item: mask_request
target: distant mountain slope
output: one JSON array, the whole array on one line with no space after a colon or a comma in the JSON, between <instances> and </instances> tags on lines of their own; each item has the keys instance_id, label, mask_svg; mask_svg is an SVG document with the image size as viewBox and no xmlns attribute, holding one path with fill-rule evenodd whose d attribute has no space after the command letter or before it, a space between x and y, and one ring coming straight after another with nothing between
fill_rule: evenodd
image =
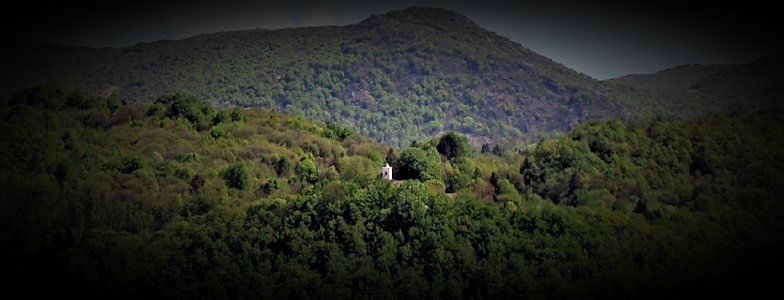
<instances>
[{"instance_id":1,"label":"distant mountain slope","mask_svg":"<svg viewBox=\"0 0 784 300\"><path fill-rule=\"evenodd\" d=\"M714 95L728 108L736 110L753 110L782 113L784 101L784 77L781 72L784 68L784 53L775 56L767 57L748 64L735 66L724 69L695 81L691 88L698 90L701 94Z\"/></svg>"},{"instance_id":2,"label":"distant mountain slope","mask_svg":"<svg viewBox=\"0 0 784 300\"><path fill-rule=\"evenodd\" d=\"M725 65L710 65L706 66L700 65L686 65L668 69L652 74L632 74L613 79L607 81L622 85L634 87L640 89L646 89L666 91L676 91L689 89L695 81L730 67Z\"/></svg>"},{"instance_id":3,"label":"distant mountain slope","mask_svg":"<svg viewBox=\"0 0 784 300\"><path fill-rule=\"evenodd\" d=\"M781 113L784 96L784 81L780 73L784 66L784 55L777 55L757 60L748 64L734 65L702 66L697 65L676 67L653 74L641 75L629 75L614 79L606 80L605 91L614 98L621 100L638 116L648 116L691 117L709 114L721 114L751 111L762 111L768 113Z\"/></svg>"},{"instance_id":4,"label":"distant mountain slope","mask_svg":"<svg viewBox=\"0 0 784 300\"><path fill-rule=\"evenodd\" d=\"M149 101L163 93L182 92L192 94L216 106L246 106L266 108L299 115L316 121L337 123L391 145L404 145L415 139L421 140L447 130L455 130L480 140L524 137L552 131L567 131L590 119L611 119L628 115L628 110L601 91L601 83L529 50L506 38L483 29L462 15L443 9L414 7L370 17L360 23L348 26L239 31L205 34L182 40L141 43L131 47L91 49L39 44L28 44L11 47L0 63L12 76L0 84L0 93L7 95L18 88L36 84L50 84L81 89L93 94L111 95L132 101Z\"/></svg>"}]
</instances>

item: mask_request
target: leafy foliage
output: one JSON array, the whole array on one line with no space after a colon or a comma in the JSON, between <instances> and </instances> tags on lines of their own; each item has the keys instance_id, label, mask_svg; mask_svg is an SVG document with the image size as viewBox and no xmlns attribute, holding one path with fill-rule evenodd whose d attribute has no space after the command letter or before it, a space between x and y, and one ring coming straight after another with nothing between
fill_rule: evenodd
<instances>
[{"instance_id":1,"label":"leafy foliage","mask_svg":"<svg viewBox=\"0 0 784 300\"><path fill-rule=\"evenodd\" d=\"M8 79L0 82L0 96L34 84L52 84L79 88L93 95L111 95L131 101L155 101L159 95L184 90L215 107L252 107L278 111L325 123L332 123L391 146L408 146L412 140L422 140L439 135L448 130L467 135L499 140L535 136L556 130L566 132L588 119L621 117L625 112L616 100L606 97L599 82L556 63L505 38L481 28L465 17L442 9L414 7L368 18L360 23L346 26L237 31L200 35L181 40L140 43L130 47L90 49L26 43L4 47L11 52L1 58ZM210 126L197 110L185 113L200 130Z\"/></svg>"},{"instance_id":2,"label":"leafy foliage","mask_svg":"<svg viewBox=\"0 0 784 300\"><path fill-rule=\"evenodd\" d=\"M341 139L325 138L328 126L268 111L242 110L244 118L233 118L230 111L204 112L198 102L180 101L177 115L151 113L169 111L164 103L130 104L65 91L27 90L0 107L0 194L0 261L11 292L35 284L25 295L52 293L105 298L553 298L656 298L737 293L749 295L768 293L779 279L769 274L780 269L784 210L780 197L784 180L784 121L771 115L717 116L686 122L591 122L569 133L494 154L463 155L452 160L438 154L439 137L398 152L354 134ZM198 130L187 114L226 115L218 124L228 135L215 139L208 130ZM378 172L386 159L417 175L400 183L382 181Z\"/></svg>"},{"instance_id":3,"label":"leafy foliage","mask_svg":"<svg viewBox=\"0 0 784 300\"><path fill-rule=\"evenodd\" d=\"M453 161L464 156L468 156L470 157L473 153L471 148L466 138L454 132L448 132L440 137L438 144L436 148L438 152L447 158L448 160Z\"/></svg>"},{"instance_id":4,"label":"leafy foliage","mask_svg":"<svg viewBox=\"0 0 784 300\"><path fill-rule=\"evenodd\" d=\"M315 183L318 179L318 171L315 162L311 156L305 156L300 159L296 166L295 170L297 175L304 180L311 183Z\"/></svg>"},{"instance_id":5,"label":"leafy foliage","mask_svg":"<svg viewBox=\"0 0 784 300\"><path fill-rule=\"evenodd\" d=\"M396 173L396 178L403 179L415 179L423 181L436 178L438 171L438 164L439 160L437 155L432 149L425 150L415 147L411 147L402 151L397 161L397 168L392 170Z\"/></svg>"},{"instance_id":6,"label":"leafy foliage","mask_svg":"<svg viewBox=\"0 0 784 300\"><path fill-rule=\"evenodd\" d=\"M241 190L248 186L248 172L244 165L240 163L231 166L222 173L221 176L226 183L229 188L233 188Z\"/></svg>"},{"instance_id":7,"label":"leafy foliage","mask_svg":"<svg viewBox=\"0 0 784 300\"><path fill-rule=\"evenodd\" d=\"M194 126L198 131L204 130L216 124L227 120L222 114L218 113L211 107L198 100L192 96L181 94L165 95L158 98L153 104L158 104L149 113L155 115L161 113L166 117L172 119L182 118L186 120Z\"/></svg>"}]
</instances>

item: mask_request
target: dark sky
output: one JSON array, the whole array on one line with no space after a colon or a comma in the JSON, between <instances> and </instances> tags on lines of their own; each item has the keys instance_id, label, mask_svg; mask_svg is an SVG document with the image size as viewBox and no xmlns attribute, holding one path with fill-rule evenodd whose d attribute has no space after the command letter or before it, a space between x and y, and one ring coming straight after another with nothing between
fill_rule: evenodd
<instances>
[{"instance_id":1,"label":"dark sky","mask_svg":"<svg viewBox=\"0 0 784 300\"><path fill-rule=\"evenodd\" d=\"M105 46L120 47L163 39L179 39L202 33L232 30L262 28L273 29L291 27L329 25L344 25L358 22L373 14L379 14L416 5L447 8L465 15L484 28L502 35L560 63L598 79L612 78L632 73L649 73L684 64L712 64L743 63L782 51L782 47L775 45L780 37L777 10L769 4L757 4L753 1L734 2L729 4L690 4L649 1L641 4L630 1L514 1L494 0L472 1L391 1L349 0L317 1L301 0L279 1L245 1L235 0L158 2L121 0L92 4L43 4L26 1L19 10L4 9L3 20L4 36L9 39L29 39L69 45L100 47Z\"/></svg>"}]
</instances>

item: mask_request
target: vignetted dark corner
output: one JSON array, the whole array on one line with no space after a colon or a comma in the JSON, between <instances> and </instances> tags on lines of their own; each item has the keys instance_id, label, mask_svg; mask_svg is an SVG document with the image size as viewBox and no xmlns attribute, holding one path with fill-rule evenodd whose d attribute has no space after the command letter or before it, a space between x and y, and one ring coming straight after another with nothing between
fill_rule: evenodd
<instances>
[{"instance_id":1,"label":"vignetted dark corner","mask_svg":"<svg viewBox=\"0 0 784 300\"><path fill-rule=\"evenodd\" d=\"M27 41L3 42L0 92L0 258L6 291L35 296L49 295L118 298L650 298L764 295L781 280L784 221L784 123L782 111L784 57L775 48L734 44L721 51L753 56L741 62L701 53L699 47L646 59L623 58L641 65L666 58L666 64L697 55L695 60L638 75L618 66L602 68L576 47L551 46L533 30L504 31L505 16L517 11L536 24L551 24L521 10L480 9L479 4L459 3L452 9L416 7L376 10L353 21L351 15L378 7L340 0L329 10L311 3L298 10L279 3L263 4L264 23L231 22L228 15L244 21L256 5L241 11L213 7L218 20L204 20L205 27L174 26L154 32L141 25L129 45L93 45L102 38L95 20L121 22L146 11L142 6L105 8L99 16L74 21L60 16L64 30L47 36L33 27ZM209 17L208 4L196 2L191 9L163 4L147 14L150 24L184 24ZM686 20L680 12L669 20L662 14L660 29L650 39L680 35L672 29L684 24L716 24ZM691 28L700 45L713 45L713 31ZM597 10L566 10L574 20L589 20ZM604 23L585 24L597 30L630 18L621 16ZM541 32L576 38L565 26ZM741 42L740 34L722 36L730 43ZM571 62L562 64L552 57L566 54ZM605 80L607 74L624 71L627 75ZM558 16L557 11L538 10L542 16Z\"/></svg>"}]
</instances>

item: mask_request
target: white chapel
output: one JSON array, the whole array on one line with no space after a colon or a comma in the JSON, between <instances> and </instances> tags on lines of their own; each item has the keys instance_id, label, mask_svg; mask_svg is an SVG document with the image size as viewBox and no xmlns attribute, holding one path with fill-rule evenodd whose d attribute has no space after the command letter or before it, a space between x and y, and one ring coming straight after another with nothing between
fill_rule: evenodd
<instances>
[{"instance_id":1,"label":"white chapel","mask_svg":"<svg viewBox=\"0 0 784 300\"><path fill-rule=\"evenodd\" d=\"M382 173L381 171L382 178L388 181L389 181L393 180L392 173L392 168L387 162L382 168Z\"/></svg>"}]
</instances>

